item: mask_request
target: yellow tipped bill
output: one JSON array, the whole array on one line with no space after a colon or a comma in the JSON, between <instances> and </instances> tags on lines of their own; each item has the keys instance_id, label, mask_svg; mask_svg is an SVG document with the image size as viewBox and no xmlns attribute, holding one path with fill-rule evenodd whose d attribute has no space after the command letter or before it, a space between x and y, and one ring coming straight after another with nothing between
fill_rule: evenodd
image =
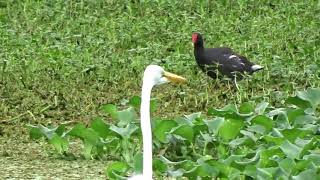
<instances>
[{"instance_id":1,"label":"yellow tipped bill","mask_svg":"<svg viewBox=\"0 0 320 180\"><path fill-rule=\"evenodd\" d=\"M184 77L168 72L165 71L164 73L164 77L165 77L170 81L176 83L182 83L186 82L186 79Z\"/></svg>"}]
</instances>

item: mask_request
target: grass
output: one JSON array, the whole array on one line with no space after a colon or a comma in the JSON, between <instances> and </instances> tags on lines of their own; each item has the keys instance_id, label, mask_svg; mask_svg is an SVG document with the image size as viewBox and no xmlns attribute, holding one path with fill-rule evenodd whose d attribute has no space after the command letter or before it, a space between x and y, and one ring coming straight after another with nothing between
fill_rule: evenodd
<instances>
[{"instance_id":1,"label":"grass","mask_svg":"<svg viewBox=\"0 0 320 180\"><path fill-rule=\"evenodd\" d=\"M259 2L246 0L232 1L182 1L178 2L164 1L85 1L33 1L27 0L21 1L9 0L0 2L0 41L1 45L0 58L0 122L16 125L27 123L59 123L69 121L87 122L101 113L98 108L107 103L118 104L125 103L130 97L140 94L142 72L147 65L153 63L163 66L167 70L185 76L189 84L177 87L169 85L155 89L153 96L157 98L161 107L155 112L153 116L169 117L201 111L205 112L212 107L221 107L230 103L240 104L247 101L259 102L264 100L275 106L283 106L287 97L294 95L296 90L301 90L311 87L319 87L320 41L319 31L320 7L319 1L271 2L264 0ZM212 80L199 71L194 60L190 34L195 31L200 31L205 37L207 46L228 46L245 55L251 60L264 66L265 70L241 82L239 92L233 91L227 84ZM8 125L4 124L1 128L6 129ZM5 131L10 137L11 131Z\"/></svg>"}]
</instances>

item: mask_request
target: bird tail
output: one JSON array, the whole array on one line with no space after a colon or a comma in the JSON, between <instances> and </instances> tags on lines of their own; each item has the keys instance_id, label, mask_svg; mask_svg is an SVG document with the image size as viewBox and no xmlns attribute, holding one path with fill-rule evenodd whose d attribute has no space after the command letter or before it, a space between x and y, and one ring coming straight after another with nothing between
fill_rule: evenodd
<instances>
[{"instance_id":1,"label":"bird tail","mask_svg":"<svg viewBox=\"0 0 320 180\"><path fill-rule=\"evenodd\" d=\"M265 67L263 67L259 65L252 65L251 68L252 72L255 72L263 69Z\"/></svg>"}]
</instances>

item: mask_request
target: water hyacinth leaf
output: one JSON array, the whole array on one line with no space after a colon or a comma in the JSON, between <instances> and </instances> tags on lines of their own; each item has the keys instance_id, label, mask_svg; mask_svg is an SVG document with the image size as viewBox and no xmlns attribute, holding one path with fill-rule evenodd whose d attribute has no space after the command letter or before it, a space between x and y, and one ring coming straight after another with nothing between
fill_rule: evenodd
<instances>
[{"instance_id":1,"label":"water hyacinth leaf","mask_svg":"<svg viewBox=\"0 0 320 180\"><path fill-rule=\"evenodd\" d=\"M158 159L154 159L153 162L153 168L155 171L156 172L164 173L165 172L168 170L167 164Z\"/></svg>"},{"instance_id":2,"label":"water hyacinth leaf","mask_svg":"<svg viewBox=\"0 0 320 180\"><path fill-rule=\"evenodd\" d=\"M237 161L239 161L243 159L246 155L244 154L240 155L232 155L227 158L221 161L225 164L228 165L229 165L234 162Z\"/></svg>"},{"instance_id":3,"label":"water hyacinth leaf","mask_svg":"<svg viewBox=\"0 0 320 180\"><path fill-rule=\"evenodd\" d=\"M41 131L44 136L46 136L47 139L51 139L52 137L56 135L56 134L55 132L58 127L50 128L48 128L40 124L41 125L38 125L39 130Z\"/></svg>"},{"instance_id":4,"label":"water hyacinth leaf","mask_svg":"<svg viewBox=\"0 0 320 180\"><path fill-rule=\"evenodd\" d=\"M223 117L218 117L214 118L215 119L205 121L205 123L206 123L208 127L210 132L216 134L217 134L220 128L223 124L225 120L224 119Z\"/></svg>"},{"instance_id":5,"label":"water hyacinth leaf","mask_svg":"<svg viewBox=\"0 0 320 180\"><path fill-rule=\"evenodd\" d=\"M277 145L281 145L285 140L285 138L283 137L276 137L269 135L267 135L263 137L265 141L267 141L269 143L273 143Z\"/></svg>"},{"instance_id":6,"label":"water hyacinth leaf","mask_svg":"<svg viewBox=\"0 0 320 180\"><path fill-rule=\"evenodd\" d=\"M113 136L115 135L114 132L109 129L110 127L110 125L104 122L102 118L97 118L93 120L90 125L91 128L98 133L99 136L103 138L107 138L109 136Z\"/></svg>"},{"instance_id":7,"label":"water hyacinth leaf","mask_svg":"<svg viewBox=\"0 0 320 180\"><path fill-rule=\"evenodd\" d=\"M290 142L286 140L287 141L284 141L282 145L280 147L281 149L287 156L288 157L292 159L294 159L298 158L302 149L294 144L293 144Z\"/></svg>"},{"instance_id":8,"label":"water hyacinth leaf","mask_svg":"<svg viewBox=\"0 0 320 180\"><path fill-rule=\"evenodd\" d=\"M284 137L291 142L294 143L297 138L300 137L298 138L303 138L307 133L308 135L308 131L306 131L296 128L292 128L294 129L285 129L281 131L281 133L283 136Z\"/></svg>"},{"instance_id":9,"label":"water hyacinth leaf","mask_svg":"<svg viewBox=\"0 0 320 180\"><path fill-rule=\"evenodd\" d=\"M282 114L278 114L275 121L276 123L276 127L280 128L281 129L287 129L291 128L291 126L286 113L280 113Z\"/></svg>"},{"instance_id":10,"label":"water hyacinth leaf","mask_svg":"<svg viewBox=\"0 0 320 180\"><path fill-rule=\"evenodd\" d=\"M137 153L134 157L134 170L135 174L142 174L143 164L143 158L142 153Z\"/></svg>"},{"instance_id":11,"label":"water hyacinth leaf","mask_svg":"<svg viewBox=\"0 0 320 180\"><path fill-rule=\"evenodd\" d=\"M118 111L116 106L112 104L105 104L107 105L103 105L101 108L101 110L104 110L102 111L108 114L110 114L110 115L113 119L117 119Z\"/></svg>"},{"instance_id":12,"label":"water hyacinth leaf","mask_svg":"<svg viewBox=\"0 0 320 180\"><path fill-rule=\"evenodd\" d=\"M190 142L192 142L194 137L194 135L193 128L187 125L181 125L177 127L176 127L171 130L171 133L174 134L178 135L186 139Z\"/></svg>"},{"instance_id":13,"label":"water hyacinth leaf","mask_svg":"<svg viewBox=\"0 0 320 180\"><path fill-rule=\"evenodd\" d=\"M36 140L37 139L41 139L39 138L43 137L44 134L42 132L37 126L28 125L29 129L29 134L32 139Z\"/></svg>"},{"instance_id":14,"label":"water hyacinth leaf","mask_svg":"<svg viewBox=\"0 0 320 180\"><path fill-rule=\"evenodd\" d=\"M248 166L249 165L254 164L258 162L260 157L260 152L261 154L262 150L257 150L257 151L254 157L253 157L249 159L246 158L244 159L235 160L235 163L242 165ZM243 155L246 156L248 155Z\"/></svg>"},{"instance_id":15,"label":"water hyacinth leaf","mask_svg":"<svg viewBox=\"0 0 320 180\"><path fill-rule=\"evenodd\" d=\"M288 174L291 174L293 170L293 167L297 166L296 165L295 161L293 159L289 158L286 158L284 159L279 162L279 166L282 170Z\"/></svg>"},{"instance_id":16,"label":"water hyacinth leaf","mask_svg":"<svg viewBox=\"0 0 320 180\"><path fill-rule=\"evenodd\" d=\"M269 105L269 103L264 101L260 103L256 106L255 111L258 115L262 115L265 111L266 109Z\"/></svg>"},{"instance_id":17,"label":"water hyacinth leaf","mask_svg":"<svg viewBox=\"0 0 320 180\"><path fill-rule=\"evenodd\" d=\"M48 142L53 145L56 151L61 154L65 153L68 149L69 142L64 138L63 138L56 134L54 134L51 139L50 138Z\"/></svg>"},{"instance_id":18,"label":"water hyacinth leaf","mask_svg":"<svg viewBox=\"0 0 320 180\"><path fill-rule=\"evenodd\" d=\"M129 108L121 111L118 111L118 116L117 114L119 122L118 125L120 126L124 126L132 122L134 122L137 117L136 112L135 113L134 108L130 107Z\"/></svg>"},{"instance_id":19,"label":"water hyacinth leaf","mask_svg":"<svg viewBox=\"0 0 320 180\"><path fill-rule=\"evenodd\" d=\"M293 123L297 117L304 115L305 115L305 113L303 109L288 109L287 112L289 122L293 124Z\"/></svg>"},{"instance_id":20,"label":"water hyacinth leaf","mask_svg":"<svg viewBox=\"0 0 320 180\"><path fill-rule=\"evenodd\" d=\"M186 171L185 170L180 168L181 169L173 170L168 170L168 174L172 177L179 177L183 176Z\"/></svg>"},{"instance_id":21,"label":"water hyacinth leaf","mask_svg":"<svg viewBox=\"0 0 320 180\"><path fill-rule=\"evenodd\" d=\"M285 155L281 150L280 148L276 146L272 146L272 147L260 151L260 159L258 163L259 168L260 167L264 167L277 166L278 162L274 160L270 157L278 156L279 157L283 157Z\"/></svg>"},{"instance_id":22,"label":"water hyacinth leaf","mask_svg":"<svg viewBox=\"0 0 320 180\"><path fill-rule=\"evenodd\" d=\"M291 104L296 106L304 110L311 107L311 104L309 102L299 98L300 97L297 96L293 97L289 97L286 101L287 104Z\"/></svg>"},{"instance_id":23,"label":"water hyacinth leaf","mask_svg":"<svg viewBox=\"0 0 320 180\"><path fill-rule=\"evenodd\" d=\"M267 132L270 132L274 126L273 120L269 118L264 115L259 115L255 117L251 120L252 124L256 124L255 125L257 124L263 126Z\"/></svg>"},{"instance_id":24,"label":"water hyacinth leaf","mask_svg":"<svg viewBox=\"0 0 320 180\"><path fill-rule=\"evenodd\" d=\"M110 179L118 179L117 175L123 175L128 169L128 165L126 163L122 162L113 162L112 164L108 165L105 172L109 180Z\"/></svg>"},{"instance_id":25,"label":"water hyacinth leaf","mask_svg":"<svg viewBox=\"0 0 320 180\"><path fill-rule=\"evenodd\" d=\"M84 158L88 160L92 158L92 151L94 147L95 146L91 143L87 141L85 141L84 144L84 146L82 154L84 157Z\"/></svg>"},{"instance_id":26,"label":"water hyacinth leaf","mask_svg":"<svg viewBox=\"0 0 320 180\"><path fill-rule=\"evenodd\" d=\"M195 112L197 113L193 113L188 115L184 115L186 119L192 122L193 121L196 119L201 117L201 112Z\"/></svg>"},{"instance_id":27,"label":"water hyacinth leaf","mask_svg":"<svg viewBox=\"0 0 320 180\"><path fill-rule=\"evenodd\" d=\"M255 179L257 179L257 167L256 167L252 165L247 165L249 166L246 166L243 172L243 174L244 174L251 177Z\"/></svg>"},{"instance_id":28,"label":"water hyacinth leaf","mask_svg":"<svg viewBox=\"0 0 320 180\"><path fill-rule=\"evenodd\" d=\"M130 98L129 103L130 105L136 108L139 108L141 104L141 98L138 96L134 96Z\"/></svg>"},{"instance_id":29,"label":"water hyacinth leaf","mask_svg":"<svg viewBox=\"0 0 320 180\"><path fill-rule=\"evenodd\" d=\"M298 91L297 93L297 97L298 97L303 100L307 101L311 104L314 109L320 104L320 88L309 88L305 91Z\"/></svg>"},{"instance_id":30,"label":"water hyacinth leaf","mask_svg":"<svg viewBox=\"0 0 320 180\"><path fill-rule=\"evenodd\" d=\"M241 130L240 129L240 133L249 138L255 142L259 139L255 136L255 134L249 131Z\"/></svg>"},{"instance_id":31,"label":"water hyacinth leaf","mask_svg":"<svg viewBox=\"0 0 320 180\"><path fill-rule=\"evenodd\" d=\"M317 173L317 169L315 168L313 169L308 169L304 171L303 171L296 176L293 176L292 179L295 180L318 180L319 178L319 174Z\"/></svg>"},{"instance_id":32,"label":"water hyacinth leaf","mask_svg":"<svg viewBox=\"0 0 320 180\"><path fill-rule=\"evenodd\" d=\"M163 143L167 143L168 142L167 137L167 133L171 131L171 129L177 126L177 123L175 121L171 120L159 120L159 122L154 129L153 132L155 136L159 141Z\"/></svg>"},{"instance_id":33,"label":"water hyacinth leaf","mask_svg":"<svg viewBox=\"0 0 320 180\"><path fill-rule=\"evenodd\" d=\"M320 154L318 153L311 153L311 154L303 156L303 159L307 160L309 162L313 162L316 166L320 166Z\"/></svg>"},{"instance_id":34,"label":"water hyacinth leaf","mask_svg":"<svg viewBox=\"0 0 320 180\"><path fill-rule=\"evenodd\" d=\"M228 140L236 138L239 134L241 129L244 125L244 122L239 120L230 119L226 119L222 125L221 126L219 130L219 136L223 138L224 140Z\"/></svg>"},{"instance_id":35,"label":"water hyacinth leaf","mask_svg":"<svg viewBox=\"0 0 320 180\"><path fill-rule=\"evenodd\" d=\"M229 142L229 146L233 148L234 148L245 143L245 142L249 140L249 138L247 137L240 137L242 138L237 138Z\"/></svg>"},{"instance_id":36,"label":"water hyacinth leaf","mask_svg":"<svg viewBox=\"0 0 320 180\"><path fill-rule=\"evenodd\" d=\"M66 125L62 124L60 125L59 125L55 131L56 134L60 136L63 136L65 131L65 126Z\"/></svg>"},{"instance_id":37,"label":"water hyacinth leaf","mask_svg":"<svg viewBox=\"0 0 320 180\"><path fill-rule=\"evenodd\" d=\"M299 139L296 140L296 144L300 146L301 148L302 146L302 149L299 157L302 158L304 155L309 154L309 150L315 149L316 146L318 142L317 142L316 138L313 138L309 140Z\"/></svg>"},{"instance_id":38,"label":"water hyacinth leaf","mask_svg":"<svg viewBox=\"0 0 320 180\"><path fill-rule=\"evenodd\" d=\"M266 133L266 128L264 126L256 124L255 124L251 126L249 126L248 125L247 130L253 132L263 135Z\"/></svg>"},{"instance_id":39,"label":"water hyacinth leaf","mask_svg":"<svg viewBox=\"0 0 320 180\"><path fill-rule=\"evenodd\" d=\"M68 135L80 138L84 139L82 138L84 138L83 133L86 129L85 125L81 123L79 123L75 125L68 133Z\"/></svg>"},{"instance_id":40,"label":"water hyacinth leaf","mask_svg":"<svg viewBox=\"0 0 320 180\"><path fill-rule=\"evenodd\" d=\"M254 110L254 108L253 103L249 102L244 102L246 103L242 103L239 108L239 112L242 114L249 114L253 112Z\"/></svg>"},{"instance_id":41,"label":"water hyacinth leaf","mask_svg":"<svg viewBox=\"0 0 320 180\"><path fill-rule=\"evenodd\" d=\"M316 123L319 119L320 118L317 118L311 115L302 115L297 117L296 117L294 121L294 126L308 124L312 124Z\"/></svg>"},{"instance_id":42,"label":"water hyacinth leaf","mask_svg":"<svg viewBox=\"0 0 320 180\"><path fill-rule=\"evenodd\" d=\"M139 129L136 125L132 124L128 124L125 128L118 127L113 125L110 126L110 130L114 131L115 132L121 136L123 138L130 138L131 134L135 132L138 128Z\"/></svg>"},{"instance_id":43,"label":"water hyacinth leaf","mask_svg":"<svg viewBox=\"0 0 320 180\"><path fill-rule=\"evenodd\" d=\"M219 174L219 170L213 166L212 166L209 164L205 162L200 162L199 165L195 171L197 177L215 177Z\"/></svg>"},{"instance_id":44,"label":"water hyacinth leaf","mask_svg":"<svg viewBox=\"0 0 320 180\"><path fill-rule=\"evenodd\" d=\"M208 115L220 116L222 115L234 113L238 113L238 111L236 106L232 104L229 104L224 107L220 109L210 108L208 111Z\"/></svg>"}]
</instances>

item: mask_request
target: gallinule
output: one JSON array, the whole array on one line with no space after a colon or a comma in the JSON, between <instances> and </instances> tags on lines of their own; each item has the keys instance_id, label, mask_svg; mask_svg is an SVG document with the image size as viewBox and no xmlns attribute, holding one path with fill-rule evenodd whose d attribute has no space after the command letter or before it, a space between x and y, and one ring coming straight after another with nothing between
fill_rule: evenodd
<instances>
[{"instance_id":1,"label":"gallinule","mask_svg":"<svg viewBox=\"0 0 320 180\"><path fill-rule=\"evenodd\" d=\"M194 55L197 63L203 72L207 73L207 75L213 78L217 78L218 73L226 76L232 79L236 84L236 80L240 80L243 79L245 73L251 74L264 68L259 65L255 64L251 62L245 57L237 54L231 49L227 47L209 48L204 48L204 42L201 34L197 33L192 33L192 41L194 45Z\"/></svg>"}]
</instances>

